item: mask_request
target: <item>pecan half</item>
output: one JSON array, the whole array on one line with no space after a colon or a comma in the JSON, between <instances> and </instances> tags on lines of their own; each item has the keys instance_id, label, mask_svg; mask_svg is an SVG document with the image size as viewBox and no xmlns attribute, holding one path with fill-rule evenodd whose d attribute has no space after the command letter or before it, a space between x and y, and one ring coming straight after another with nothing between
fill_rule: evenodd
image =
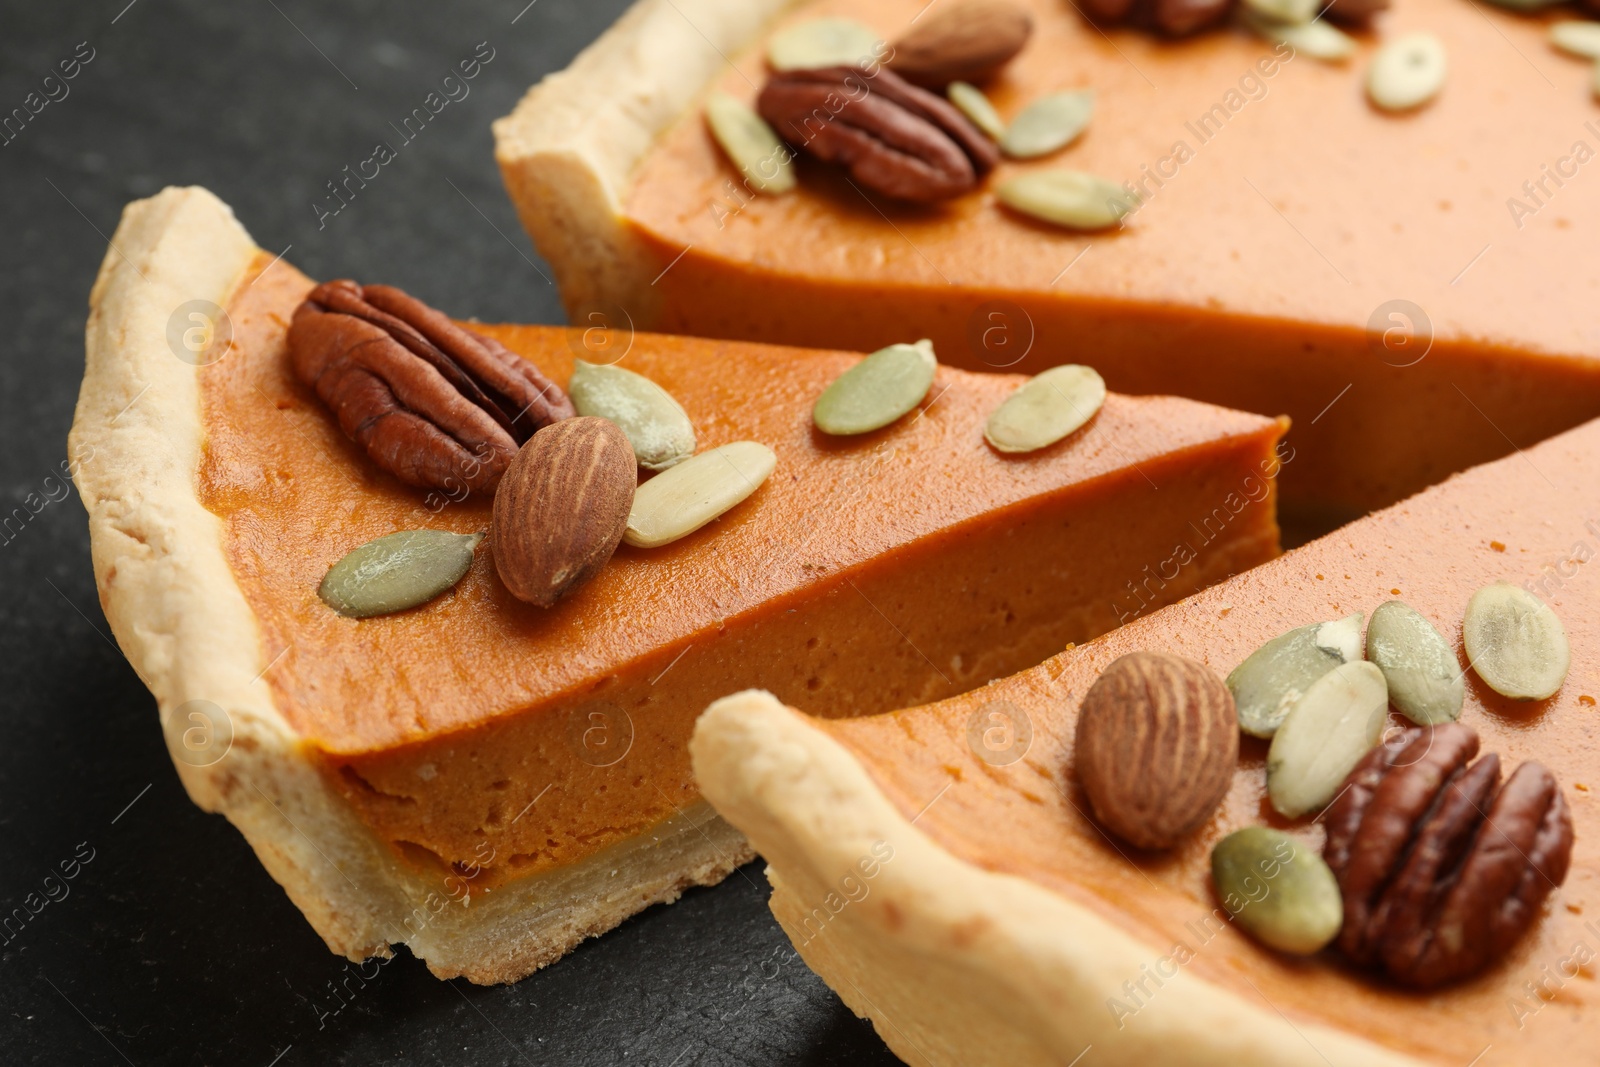
<instances>
[{"instance_id":1,"label":"pecan half","mask_svg":"<svg viewBox=\"0 0 1600 1067\"><path fill-rule=\"evenodd\" d=\"M1365 26L1379 13L1389 8L1391 0L1330 0L1323 13L1330 19L1357 26Z\"/></svg>"},{"instance_id":2,"label":"pecan half","mask_svg":"<svg viewBox=\"0 0 1600 1067\"><path fill-rule=\"evenodd\" d=\"M1073 0L1081 12L1094 22L1104 25L1114 24L1126 21L1168 36L1186 36L1216 24L1234 7L1234 0ZM1367 0L1347 0L1353 3Z\"/></svg>"},{"instance_id":3,"label":"pecan half","mask_svg":"<svg viewBox=\"0 0 1600 1067\"><path fill-rule=\"evenodd\" d=\"M345 433L378 465L410 485L452 491L492 491L519 448L537 429L575 413L567 395L530 363L491 339L460 327L443 314L396 288L337 280L317 286L296 310L287 335L293 371L332 409Z\"/></svg>"},{"instance_id":4,"label":"pecan half","mask_svg":"<svg viewBox=\"0 0 1600 1067\"><path fill-rule=\"evenodd\" d=\"M858 182L877 193L908 201L931 202L965 194L998 162L998 149L949 102L911 84L890 70L848 66L776 72L758 96L757 110L787 142L819 158L843 165Z\"/></svg>"},{"instance_id":5,"label":"pecan half","mask_svg":"<svg viewBox=\"0 0 1600 1067\"><path fill-rule=\"evenodd\" d=\"M1490 754L1471 764L1479 745L1476 732L1458 722L1437 727L1408 729L1397 742L1376 748L1353 770L1327 814L1326 859L1340 885L1346 913L1339 946L1356 962L1380 967L1399 983L1424 989L1473 974L1506 953L1536 917L1543 900L1566 877L1573 840L1571 816L1554 777L1540 763L1523 763L1502 787L1498 755Z\"/></svg>"}]
</instances>

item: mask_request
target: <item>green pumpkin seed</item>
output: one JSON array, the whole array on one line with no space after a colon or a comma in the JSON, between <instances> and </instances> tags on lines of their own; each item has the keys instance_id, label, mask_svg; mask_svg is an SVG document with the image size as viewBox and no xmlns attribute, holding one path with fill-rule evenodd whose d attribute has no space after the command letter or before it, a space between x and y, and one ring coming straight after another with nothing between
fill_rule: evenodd
<instances>
[{"instance_id":1,"label":"green pumpkin seed","mask_svg":"<svg viewBox=\"0 0 1600 1067\"><path fill-rule=\"evenodd\" d=\"M1051 153L1069 144L1081 134L1091 119L1094 109L1094 92L1089 89L1052 94L1041 98L1029 105L1010 122L1000 140L1000 147L1007 156L1016 159L1031 159Z\"/></svg>"},{"instance_id":2,"label":"green pumpkin seed","mask_svg":"<svg viewBox=\"0 0 1600 1067\"><path fill-rule=\"evenodd\" d=\"M996 450L1007 453L1026 453L1051 445L1082 427L1102 407L1106 394L1104 380L1091 368L1079 365L1063 365L1043 372L1018 387L988 418L984 437Z\"/></svg>"},{"instance_id":3,"label":"green pumpkin seed","mask_svg":"<svg viewBox=\"0 0 1600 1067\"><path fill-rule=\"evenodd\" d=\"M1296 25L1308 23L1317 16L1319 9L1323 6L1321 0L1243 0L1243 8L1249 14L1280 24Z\"/></svg>"},{"instance_id":4,"label":"green pumpkin seed","mask_svg":"<svg viewBox=\"0 0 1600 1067\"><path fill-rule=\"evenodd\" d=\"M705 108L708 124L714 137L731 162L739 169L753 190L771 194L787 192L796 185L796 177L792 162L793 153L779 138L773 129L748 105L724 92L715 92L707 101Z\"/></svg>"},{"instance_id":5,"label":"green pumpkin seed","mask_svg":"<svg viewBox=\"0 0 1600 1067\"><path fill-rule=\"evenodd\" d=\"M1013 177L995 188L996 198L1011 209L1038 219L1073 230L1091 231L1102 230L1117 224L1136 207L1136 200L1130 192L1110 181L1084 172L1060 170L1030 172Z\"/></svg>"},{"instance_id":6,"label":"green pumpkin seed","mask_svg":"<svg viewBox=\"0 0 1600 1067\"><path fill-rule=\"evenodd\" d=\"M1252 736L1271 739L1293 707L1316 680L1337 666L1360 659L1362 612L1341 619L1304 625L1268 641L1229 674L1226 681L1235 698L1241 730Z\"/></svg>"},{"instance_id":7,"label":"green pumpkin seed","mask_svg":"<svg viewBox=\"0 0 1600 1067\"><path fill-rule=\"evenodd\" d=\"M818 429L833 435L853 435L872 431L890 424L915 408L927 394L933 381L937 364L930 341L924 339L912 344L894 344L870 354L833 381L818 398L813 409L813 420Z\"/></svg>"},{"instance_id":8,"label":"green pumpkin seed","mask_svg":"<svg viewBox=\"0 0 1600 1067\"><path fill-rule=\"evenodd\" d=\"M1333 941L1343 925L1342 893L1327 863L1305 843L1284 832L1258 825L1235 831L1217 843L1211 856L1212 876L1218 899L1244 930L1271 948L1298 955L1312 955Z\"/></svg>"},{"instance_id":9,"label":"green pumpkin seed","mask_svg":"<svg viewBox=\"0 0 1600 1067\"><path fill-rule=\"evenodd\" d=\"M867 65L879 59L880 35L860 22L842 18L817 18L797 24L774 35L769 41L767 55L769 66L778 71L826 67Z\"/></svg>"},{"instance_id":10,"label":"green pumpkin seed","mask_svg":"<svg viewBox=\"0 0 1600 1067\"><path fill-rule=\"evenodd\" d=\"M757 442L743 441L720 446L686 460L637 487L623 538L628 544L643 548L659 547L694 532L746 499L765 481L775 467L776 457L771 449Z\"/></svg>"},{"instance_id":11,"label":"green pumpkin seed","mask_svg":"<svg viewBox=\"0 0 1600 1067\"><path fill-rule=\"evenodd\" d=\"M1564 682L1570 666L1570 649L1564 627L1552 609L1532 593L1510 583L1497 583L1478 590L1469 601L1463 624L1463 643L1472 668L1494 692L1518 700L1542 700L1554 695Z\"/></svg>"},{"instance_id":12,"label":"green pumpkin seed","mask_svg":"<svg viewBox=\"0 0 1600 1067\"><path fill-rule=\"evenodd\" d=\"M991 102L981 90L967 82L955 81L948 86L946 92L951 103L985 134L995 141L1000 141L1006 133L1005 124Z\"/></svg>"},{"instance_id":13,"label":"green pumpkin seed","mask_svg":"<svg viewBox=\"0 0 1600 1067\"><path fill-rule=\"evenodd\" d=\"M1391 703L1414 724L1425 726L1455 721L1462 714L1465 692L1463 673L1446 640L1426 618L1402 602L1395 600L1380 605L1373 613L1367 629L1366 657L1384 673Z\"/></svg>"},{"instance_id":14,"label":"green pumpkin seed","mask_svg":"<svg viewBox=\"0 0 1600 1067\"><path fill-rule=\"evenodd\" d=\"M692 456L696 443L693 427L686 413L673 397L660 386L644 376L614 365L597 365L577 360L567 390L579 415L604 417L623 430L634 450L639 466L652 471L664 470Z\"/></svg>"},{"instance_id":15,"label":"green pumpkin seed","mask_svg":"<svg viewBox=\"0 0 1600 1067\"><path fill-rule=\"evenodd\" d=\"M1413 33L1398 37L1386 43L1374 54L1368 72L1366 85L1369 97L1376 106L1386 111L1403 111L1417 107L1431 100L1443 88L1448 66L1444 45L1436 36L1426 33Z\"/></svg>"},{"instance_id":16,"label":"green pumpkin seed","mask_svg":"<svg viewBox=\"0 0 1600 1067\"><path fill-rule=\"evenodd\" d=\"M317 590L322 600L342 616L361 618L396 612L423 604L454 587L470 569L475 548L485 535L478 533L463 535L440 530L420 529L395 533L375 539L351 551L330 568Z\"/></svg>"},{"instance_id":17,"label":"green pumpkin seed","mask_svg":"<svg viewBox=\"0 0 1600 1067\"><path fill-rule=\"evenodd\" d=\"M1551 24L1549 35L1552 44L1557 48L1575 56L1591 59L1600 59L1600 22L1587 20L1567 20Z\"/></svg>"},{"instance_id":18,"label":"green pumpkin seed","mask_svg":"<svg viewBox=\"0 0 1600 1067\"><path fill-rule=\"evenodd\" d=\"M1288 45L1297 53L1326 62L1340 62L1353 55L1357 46L1354 39L1321 18L1301 23L1283 23L1263 16L1247 8L1242 8L1239 16L1241 23L1253 32L1267 40Z\"/></svg>"},{"instance_id":19,"label":"green pumpkin seed","mask_svg":"<svg viewBox=\"0 0 1600 1067\"><path fill-rule=\"evenodd\" d=\"M1267 787L1272 806L1283 815L1293 818L1323 807L1333 799L1356 764L1380 742L1387 721L1388 693L1383 673L1371 662L1357 661L1335 667L1312 684L1275 733L1267 756Z\"/></svg>"}]
</instances>

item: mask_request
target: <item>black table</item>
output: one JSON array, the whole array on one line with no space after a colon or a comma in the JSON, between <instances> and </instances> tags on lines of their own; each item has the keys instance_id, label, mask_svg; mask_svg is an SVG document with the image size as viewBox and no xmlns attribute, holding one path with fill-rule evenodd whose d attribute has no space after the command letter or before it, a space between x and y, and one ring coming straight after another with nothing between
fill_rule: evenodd
<instances>
[{"instance_id":1,"label":"black table","mask_svg":"<svg viewBox=\"0 0 1600 1067\"><path fill-rule=\"evenodd\" d=\"M0 919L24 909L0 934L0 1060L8 1064L660 1064L867 1064L895 1062L870 1029L794 958L768 910L760 863L639 917L520 984L490 988L438 981L404 951L362 986L324 946L227 822L191 806L168 760L152 699L114 645L96 599L83 508L60 476L81 370L87 294L123 204L170 184L203 183L231 204L258 242L316 277L352 276L400 285L461 317L561 322L561 305L505 196L493 160L489 128L538 77L565 64L625 8L625 0L517 0L424 5L322 4L310 0L6 2L0 26L0 117L35 93L51 102L0 137L0 314L6 327L0 366L0 694ZM483 41L494 53L465 97L452 101L339 215L319 218L315 204L346 165L353 166ZM90 57L69 82L42 80L73 55ZM51 878L66 861L75 878Z\"/></svg>"}]
</instances>

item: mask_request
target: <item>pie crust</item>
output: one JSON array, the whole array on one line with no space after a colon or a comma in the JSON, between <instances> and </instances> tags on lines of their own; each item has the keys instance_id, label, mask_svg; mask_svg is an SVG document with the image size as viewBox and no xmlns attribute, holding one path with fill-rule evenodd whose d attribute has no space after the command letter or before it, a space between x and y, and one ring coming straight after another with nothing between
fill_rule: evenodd
<instances>
[{"instance_id":1,"label":"pie crust","mask_svg":"<svg viewBox=\"0 0 1600 1067\"><path fill-rule=\"evenodd\" d=\"M727 64L724 56L745 49L777 17L805 0L641 0L563 70L549 75L529 90L511 114L493 123L497 162L522 222L556 272L558 286L572 321L581 322L588 310L629 309L642 326L656 318L661 295L651 285L660 268L655 258L624 228L622 206L634 170L666 128L678 120Z\"/></svg>"},{"instance_id":2,"label":"pie crust","mask_svg":"<svg viewBox=\"0 0 1600 1067\"><path fill-rule=\"evenodd\" d=\"M1338 1030L1289 1019L1178 969L1120 1033L1105 1006L1105 992L1162 957L1162 950L1147 946L1081 906L1022 877L982 869L953 855L905 818L848 749L765 692L751 690L719 700L700 718L691 747L697 778L719 811L747 833L767 862L773 912L804 960L908 1063L962 1064L966 1067L1062 1067L1092 1048L1094 1064L1124 1065L1180 1062L1195 1067L1395 1067L1419 1063Z\"/></svg>"},{"instance_id":3,"label":"pie crust","mask_svg":"<svg viewBox=\"0 0 1600 1067\"><path fill-rule=\"evenodd\" d=\"M700 801L649 837L625 842L553 872L522 878L464 907L439 885L404 867L328 787L308 747L273 704L257 622L224 556L221 522L201 505L195 484L204 446L198 370L162 341L189 326L195 300L220 309L262 254L226 205L202 188L171 188L127 208L92 289L86 337L87 365L68 447L79 462L76 483L89 513L93 564L104 612L125 654L156 699L168 746L189 795L203 810L222 813L245 835L262 862L334 952L353 960L392 955L391 944L404 942L440 978L462 976L481 984L518 980L652 903L673 901L690 885L715 883L753 855L742 837ZM220 708L232 738L195 751L192 730L209 728L196 709Z\"/></svg>"}]
</instances>

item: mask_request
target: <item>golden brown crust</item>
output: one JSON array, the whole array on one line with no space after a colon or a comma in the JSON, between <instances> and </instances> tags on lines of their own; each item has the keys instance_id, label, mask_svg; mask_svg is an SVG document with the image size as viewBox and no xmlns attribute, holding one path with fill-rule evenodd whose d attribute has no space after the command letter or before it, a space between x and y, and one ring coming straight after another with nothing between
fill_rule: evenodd
<instances>
[{"instance_id":1,"label":"golden brown crust","mask_svg":"<svg viewBox=\"0 0 1600 1067\"><path fill-rule=\"evenodd\" d=\"M261 253L221 200L201 188L171 189L127 207L90 296L86 369L69 446L89 520L96 581L107 618L129 660L156 698L170 753L191 798L203 809L227 815L332 950L353 960L391 953L390 944L403 941L439 975L492 984L521 978L654 902L671 902L689 885L714 883L752 855L742 838L701 803L653 830L557 872L518 881L463 907L459 880L428 878L401 864L327 786L311 752L274 706L256 621L226 561L221 522L198 501L195 476L203 455L204 427L195 354L173 340L223 308Z\"/></svg>"},{"instance_id":2,"label":"golden brown crust","mask_svg":"<svg viewBox=\"0 0 1600 1067\"><path fill-rule=\"evenodd\" d=\"M605 304L620 304L637 329L650 329L658 312L659 294L650 286L660 266L634 239L623 224L622 207L637 165L661 133L681 116L734 56L755 42L774 18L799 0L638 0L626 14L563 70L547 76L528 91L511 114L494 122L496 156L509 194L526 228L553 269L569 316Z\"/></svg>"},{"instance_id":3,"label":"golden brown crust","mask_svg":"<svg viewBox=\"0 0 1600 1067\"><path fill-rule=\"evenodd\" d=\"M713 703L698 723L691 749L702 792L769 862L773 911L806 962L908 1063L1011 1066L1072 1063L1092 1046L1094 1063L1286 1066L1400 1065L1416 1062L1339 1031L1290 1020L1180 970L1139 1012L1139 1026L1120 1029L1104 1004L1125 977L1163 956L1085 909L1026 879L983 870L955 857L910 823L845 748L766 692L747 691Z\"/></svg>"}]
</instances>

